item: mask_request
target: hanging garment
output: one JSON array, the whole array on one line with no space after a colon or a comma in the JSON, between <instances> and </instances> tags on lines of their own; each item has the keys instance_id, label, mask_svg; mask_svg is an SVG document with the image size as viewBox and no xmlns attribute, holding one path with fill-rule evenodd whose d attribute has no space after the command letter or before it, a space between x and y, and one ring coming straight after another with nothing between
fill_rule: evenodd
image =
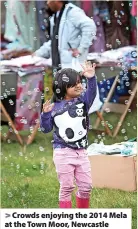
<instances>
[{"instance_id":1,"label":"hanging garment","mask_svg":"<svg viewBox=\"0 0 138 229\"><path fill-rule=\"evenodd\" d=\"M132 3L132 7L131 12L132 16L136 17L137 15L137 0L133 0Z\"/></svg>"},{"instance_id":2,"label":"hanging garment","mask_svg":"<svg viewBox=\"0 0 138 229\"><path fill-rule=\"evenodd\" d=\"M41 99L43 88L43 76L42 72L38 72L40 73L34 73L26 75L22 77L18 77L17 87L16 104L16 112L17 116L15 118L15 122L16 128L18 131L25 130L31 130L31 126L32 128L38 121L40 116L41 108Z\"/></svg>"},{"instance_id":3,"label":"hanging garment","mask_svg":"<svg viewBox=\"0 0 138 229\"><path fill-rule=\"evenodd\" d=\"M89 50L89 52L104 52L106 47L105 46L105 35L104 31L103 22L109 20L110 17L108 7L107 2L103 1L103 2L100 1L96 2L92 1L91 4L92 4L93 14L93 18L97 27L96 39L94 40L92 45Z\"/></svg>"},{"instance_id":4,"label":"hanging garment","mask_svg":"<svg viewBox=\"0 0 138 229\"><path fill-rule=\"evenodd\" d=\"M81 7L85 12L87 16L92 17L93 13L92 12L92 1L83 0L82 2L81 0L81 6L80 4Z\"/></svg>"},{"instance_id":5,"label":"hanging garment","mask_svg":"<svg viewBox=\"0 0 138 229\"><path fill-rule=\"evenodd\" d=\"M126 6L128 5L128 2L118 1L111 1L113 2L109 2L110 18L110 19L105 25L106 47L108 49L116 49L125 46L129 45L130 36L129 27L129 13Z\"/></svg>"},{"instance_id":6,"label":"hanging garment","mask_svg":"<svg viewBox=\"0 0 138 229\"><path fill-rule=\"evenodd\" d=\"M98 15L94 15L93 18L94 21L96 25L97 29L96 37L89 49L89 52L104 52L105 50L105 36L103 27L103 23L101 19Z\"/></svg>"},{"instance_id":7,"label":"hanging garment","mask_svg":"<svg viewBox=\"0 0 138 229\"><path fill-rule=\"evenodd\" d=\"M47 30L46 26L44 31L43 28L44 24L45 26L45 17L44 13L45 5L45 1L41 1L37 0L36 3L36 9L37 15L38 27L40 38L40 45L42 45L46 40L45 30L46 32Z\"/></svg>"},{"instance_id":8,"label":"hanging garment","mask_svg":"<svg viewBox=\"0 0 138 229\"><path fill-rule=\"evenodd\" d=\"M69 2L79 7L79 8L83 8L81 6L82 1L74 0L73 0Z\"/></svg>"},{"instance_id":9,"label":"hanging garment","mask_svg":"<svg viewBox=\"0 0 138 229\"><path fill-rule=\"evenodd\" d=\"M37 20L36 14L35 1L24 1L8 0L7 3L6 18L5 29L5 33L4 37L10 41L14 42L14 41L18 40L19 45L22 46L28 46L28 48L30 48L35 51L37 49L40 47L40 40L38 31Z\"/></svg>"},{"instance_id":10,"label":"hanging garment","mask_svg":"<svg viewBox=\"0 0 138 229\"><path fill-rule=\"evenodd\" d=\"M130 18L131 32L130 44L133 45L137 45L137 1L132 0L134 1L129 1Z\"/></svg>"}]
</instances>

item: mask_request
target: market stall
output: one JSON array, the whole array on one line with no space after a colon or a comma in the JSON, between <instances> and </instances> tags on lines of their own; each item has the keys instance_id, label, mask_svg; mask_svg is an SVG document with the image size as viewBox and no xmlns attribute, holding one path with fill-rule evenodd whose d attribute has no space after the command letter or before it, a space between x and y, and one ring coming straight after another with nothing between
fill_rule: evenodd
<instances>
[{"instance_id":1,"label":"market stall","mask_svg":"<svg viewBox=\"0 0 138 229\"><path fill-rule=\"evenodd\" d=\"M110 2L102 1L74 1L72 2L82 8L89 17L93 17L97 27L97 35L96 39L91 45L87 59L97 63L96 72L98 82L100 101L103 106L100 105L97 109L99 117L94 128L97 128L100 122L104 121L103 112L111 111L115 112L120 110L122 114L121 122L123 122L128 110L136 96L136 66L137 55L135 34L136 24L136 6L135 1L121 1L117 3L114 1ZM38 64L40 61L29 56L34 48L29 43L19 44L21 39L15 38L11 43L10 39L8 46L2 41L4 49L0 52L1 64L2 67L1 72L1 83L5 83L6 89L4 86L4 96L2 98L2 102L14 123L17 131L28 130L33 134L35 125L35 135L39 126L38 121L41 109L42 98L44 98L43 92L46 91L49 98L52 94L51 90L52 76L50 75L44 78L43 71L47 76L47 67L51 65L51 60L40 60L43 62ZM40 5L36 0L34 11L32 13L31 4L26 5L22 3L17 4L18 7L25 6L24 10L28 9L30 13L25 20L30 20L31 14L36 19L37 17L39 22L36 26L36 31L35 28L35 23L30 28L34 34L39 31L38 35L33 42L33 44L39 43L38 38L40 34L40 40L44 40L43 34L47 40L49 39L48 16L49 14L46 10L46 5L41 1ZM8 16L5 20L5 15L9 15L9 10L13 13L13 9L17 6L12 3L7 12L6 4L2 2L3 12L2 29L3 37L8 38L9 31L8 26L9 21ZM12 21L17 29L22 28L22 24L18 13L15 18L11 13ZM107 125L106 132L111 136L111 132ZM120 128L117 128L113 135L116 136ZM11 92L11 88L15 88L14 95ZM11 105L13 99L15 105ZM119 104L121 100L123 100L123 104ZM22 33L17 36L22 35L24 34ZM124 103L128 100L127 104Z\"/></svg>"},{"instance_id":2,"label":"market stall","mask_svg":"<svg viewBox=\"0 0 138 229\"><path fill-rule=\"evenodd\" d=\"M41 106L43 98L44 87L43 84L45 73L46 70L51 63L50 61L43 60L43 58L33 58L30 56L27 56L1 62L1 83L2 87L1 94L1 103L3 107L3 103L8 114L14 122L14 128L16 131L29 130L33 134L33 127L39 123L39 118L41 110ZM10 132L9 132L5 139L9 138ZM10 107L15 109L9 110ZM10 98L9 100L9 96L13 96ZM7 104L5 101L7 98ZM27 138L26 142L29 140Z\"/></svg>"}]
</instances>

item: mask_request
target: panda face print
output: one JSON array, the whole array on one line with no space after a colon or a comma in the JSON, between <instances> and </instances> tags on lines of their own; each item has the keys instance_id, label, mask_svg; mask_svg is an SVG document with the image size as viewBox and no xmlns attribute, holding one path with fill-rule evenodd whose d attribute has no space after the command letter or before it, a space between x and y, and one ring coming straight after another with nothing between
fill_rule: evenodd
<instances>
[{"instance_id":1,"label":"panda face print","mask_svg":"<svg viewBox=\"0 0 138 229\"><path fill-rule=\"evenodd\" d=\"M86 127L86 118L82 116L81 106L76 108L81 110L78 111L80 112L76 111L76 117L71 117L68 111L66 111L63 113L54 117L54 121L57 128L58 128L58 132L60 137L67 142L75 142L83 138L87 134Z\"/></svg>"}]
</instances>

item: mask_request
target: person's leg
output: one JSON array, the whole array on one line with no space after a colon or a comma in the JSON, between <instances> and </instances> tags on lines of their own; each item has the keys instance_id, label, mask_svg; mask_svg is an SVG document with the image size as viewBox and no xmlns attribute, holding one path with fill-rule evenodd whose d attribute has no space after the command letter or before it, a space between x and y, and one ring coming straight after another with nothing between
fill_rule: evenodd
<instances>
[{"instance_id":1,"label":"person's leg","mask_svg":"<svg viewBox=\"0 0 138 229\"><path fill-rule=\"evenodd\" d=\"M62 208L70 208L72 207L71 198L72 191L74 190L74 166L70 164L68 164L68 161L66 157L66 150L60 149L62 150L57 149L59 150L55 150L56 152L54 156L54 161L58 178L60 184L59 199L59 207Z\"/></svg>"},{"instance_id":2,"label":"person's leg","mask_svg":"<svg viewBox=\"0 0 138 229\"><path fill-rule=\"evenodd\" d=\"M85 150L82 150L82 154L80 150L79 157L79 165L76 167L75 172L75 176L76 182L78 189L78 191L76 195L76 200L77 208L89 208L89 203L90 195L92 187L91 170L91 168L89 160Z\"/></svg>"},{"instance_id":3,"label":"person's leg","mask_svg":"<svg viewBox=\"0 0 138 229\"><path fill-rule=\"evenodd\" d=\"M58 172L58 178L60 183L59 200L59 204L60 208L71 208L72 206L71 199L71 195L74 189L74 182L73 184L74 178L74 168L72 171L72 166L70 165L66 165L64 169L62 171Z\"/></svg>"}]
</instances>

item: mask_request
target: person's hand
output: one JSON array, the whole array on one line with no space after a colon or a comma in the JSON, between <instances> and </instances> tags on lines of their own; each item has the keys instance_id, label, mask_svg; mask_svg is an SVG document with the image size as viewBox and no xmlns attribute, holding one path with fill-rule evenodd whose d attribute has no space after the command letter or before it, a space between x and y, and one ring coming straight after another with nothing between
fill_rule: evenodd
<instances>
[{"instance_id":1,"label":"person's hand","mask_svg":"<svg viewBox=\"0 0 138 229\"><path fill-rule=\"evenodd\" d=\"M90 61L87 62L86 60L85 64L81 65L83 69L82 75L83 75L87 78L92 78L95 74L95 69L96 65L94 62L92 65Z\"/></svg>"},{"instance_id":2,"label":"person's hand","mask_svg":"<svg viewBox=\"0 0 138 229\"><path fill-rule=\"evenodd\" d=\"M72 50L72 55L73 57L77 57L80 56L80 51L79 53L78 49L70 49L71 52Z\"/></svg>"},{"instance_id":3,"label":"person's hand","mask_svg":"<svg viewBox=\"0 0 138 229\"><path fill-rule=\"evenodd\" d=\"M50 112L53 108L54 104L53 102L51 105L50 100L47 100L43 105L43 112L48 113L46 112Z\"/></svg>"}]
</instances>

